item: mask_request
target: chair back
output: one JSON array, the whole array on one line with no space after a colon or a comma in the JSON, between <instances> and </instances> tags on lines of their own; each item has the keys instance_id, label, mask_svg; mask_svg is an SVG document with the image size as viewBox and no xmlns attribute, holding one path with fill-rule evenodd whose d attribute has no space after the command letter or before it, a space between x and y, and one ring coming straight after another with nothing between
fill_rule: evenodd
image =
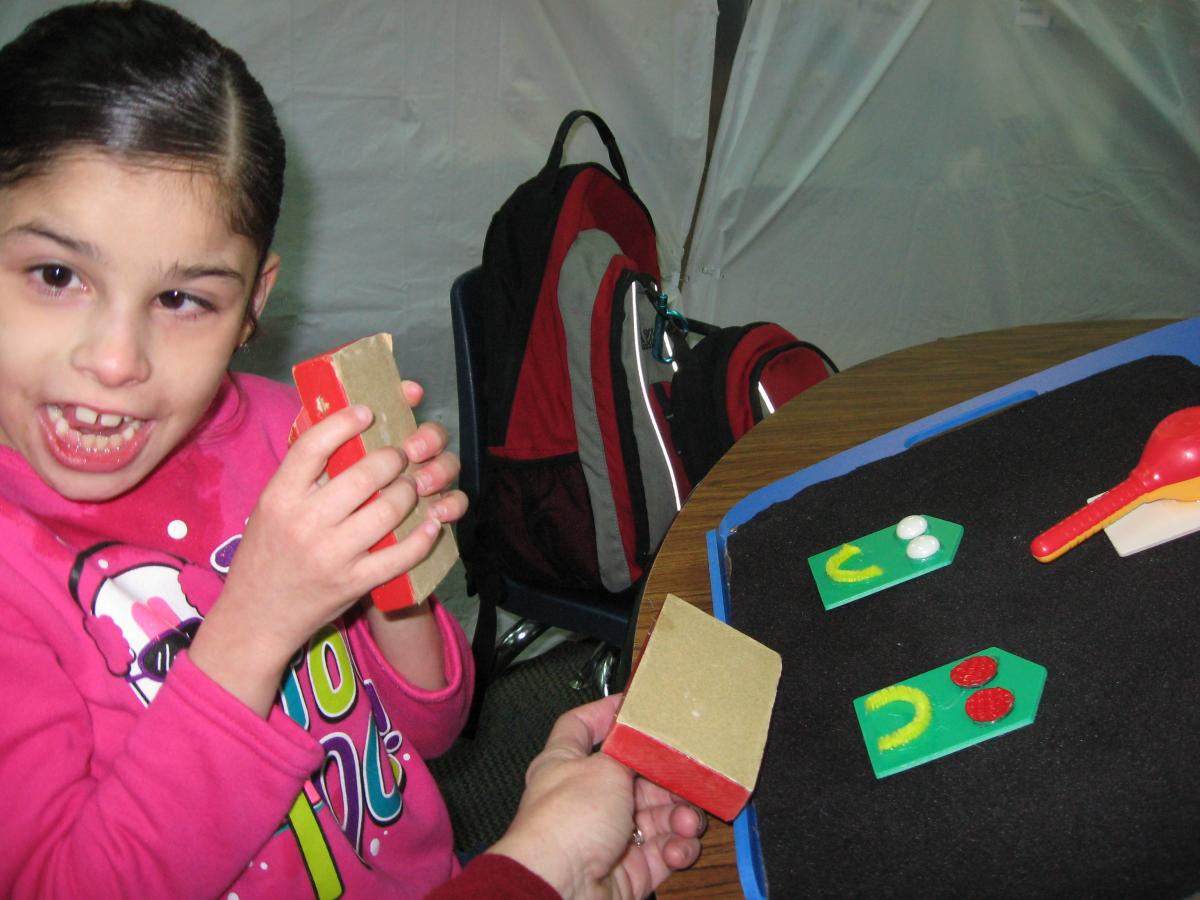
<instances>
[{"instance_id":1,"label":"chair back","mask_svg":"<svg viewBox=\"0 0 1200 900\"><path fill-rule=\"evenodd\" d=\"M478 289L481 269L477 267L457 276L451 287L451 310L459 416L459 454L461 465L459 485L470 501L468 511L460 521L456 530L461 554L465 560L471 559L476 548L477 505L483 493L485 444L482 434L485 422L483 363L484 357L484 334L480 295Z\"/></svg>"},{"instance_id":2,"label":"chair back","mask_svg":"<svg viewBox=\"0 0 1200 900\"><path fill-rule=\"evenodd\" d=\"M485 345L487 331L483 305L482 270L478 266L459 275L451 285L451 314L459 408L459 486L469 498L468 510L456 524L456 536L466 572L468 594L479 596L480 608L473 644L477 670L476 699L471 721L475 721L486 685L497 673L495 669L495 609L500 606L514 615L595 638L622 653L609 674L611 685L622 685L629 674L633 632L640 595L640 582L614 594L601 589L547 589L496 570L488 559L478 533L486 484L487 423Z\"/></svg>"}]
</instances>

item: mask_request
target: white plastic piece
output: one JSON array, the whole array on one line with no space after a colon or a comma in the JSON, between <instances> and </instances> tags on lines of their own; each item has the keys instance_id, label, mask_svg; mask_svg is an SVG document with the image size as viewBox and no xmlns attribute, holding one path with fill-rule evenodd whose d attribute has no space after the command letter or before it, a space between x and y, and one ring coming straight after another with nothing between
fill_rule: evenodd
<instances>
[{"instance_id":1,"label":"white plastic piece","mask_svg":"<svg viewBox=\"0 0 1200 900\"><path fill-rule=\"evenodd\" d=\"M940 542L933 534L922 534L909 541L906 547L906 555L910 558L916 560L922 560L932 557L940 550Z\"/></svg>"},{"instance_id":2,"label":"white plastic piece","mask_svg":"<svg viewBox=\"0 0 1200 900\"><path fill-rule=\"evenodd\" d=\"M1158 546L1181 537L1200 531L1200 501L1181 501L1162 499L1136 507L1124 516L1103 529L1119 556L1124 557ZM1098 498L1089 498L1089 503Z\"/></svg>"},{"instance_id":3,"label":"white plastic piece","mask_svg":"<svg viewBox=\"0 0 1200 900\"><path fill-rule=\"evenodd\" d=\"M909 541L921 535L925 534L928 530L928 523L924 516L918 515L909 515L901 519L896 528L896 535L902 540Z\"/></svg>"}]
</instances>

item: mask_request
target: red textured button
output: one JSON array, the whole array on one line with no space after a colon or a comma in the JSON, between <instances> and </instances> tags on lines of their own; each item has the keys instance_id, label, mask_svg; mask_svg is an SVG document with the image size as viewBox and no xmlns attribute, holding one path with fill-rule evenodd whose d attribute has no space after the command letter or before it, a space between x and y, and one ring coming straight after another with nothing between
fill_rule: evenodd
<instances>
[{"instance_id":1,"label":"red textured button","mask_svg":"<svg viewBox=\"0 0 1200 900\"><path fill-rule=\"evenodd\" d=\"M951 680L957 685L963 687L976 687L986 684L997 674L997 662L993 657L978 655L964 660L955 666L950 673Z\"/></svg>"},{"instance_id":2,"label":"red textured button","mask_svg":"<svg viewBox=\"0 0 1200 900\"><path fill-rule=\"evenodd\" d=\"M974 721L985 724L995 722L1003 718L1011 712L1015 701L1014 695L1007 689L1001 687L987 688L977 691L968 697L965 703L965 710L968 716Z\"/></svg>"}]
</instances>

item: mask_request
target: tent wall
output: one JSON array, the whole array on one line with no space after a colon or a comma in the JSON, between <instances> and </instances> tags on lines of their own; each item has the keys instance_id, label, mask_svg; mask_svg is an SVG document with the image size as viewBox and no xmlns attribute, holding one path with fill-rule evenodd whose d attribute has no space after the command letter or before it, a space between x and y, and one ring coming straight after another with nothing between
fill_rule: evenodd
<instances>
[{"instance_id":1,"label":"tent wall","mask_svg":"<svg viewBox=\"0 0 1200 900\"><path fill-rule=\"evenodd\" d=\"M684 291L691 314L723 322L777 319L827 349L842 366L941 336L1019 324L1080 319L1195 315L1200 270L1200 4L1182 0L1029 2L1025 0L900 0L879 2L753 0L733 69L693 238Z\"/></svg>"},{"instance_id":2,"label":"tent wall","mask_svg":"<svg viewBox=\"0 0 1200 900\"><path fill-rule=\"evenodd\" d=\"M455 275L478 263L489 218L512 190L542 167L562 115L579 106L601 111L622 148L632 184L652 211L659 234L663 279L677 280L682 249L695 209L709 131L709 100L718 0L364 0L166 0L242 54L276 105L289 150L288 180L276 248L284 262L257 344L236 358L237 366L287 380L292 362L368 332L392 331L401 373L423 382L427 391L421 417L440 419L454 433L457 419L448 289ZM6 42L34 18L62 4L53 0L1 0L0 42ZM608 160L587 123L576 126L564 161Z\"/></svg>"},{"instance_id":3,"label":"tent wall","mask_svg":"<svg viewBox=\"0 0 1200 900\"><path fill-rule=\"evenodd\" d=\"M1193 315L1200 272L1200 0L752 0L582 0L168 0L243 54L277 105L291 154L279 242L285 266L258 346L238 358L237 366L287 379L290 362L367 332L393 331L401 370L427 385L424 415L457 424L447 291L454 276L478 262L489 217L513 188L540 168L561 115L580 105L600 111L617 133L634 185L655 216L665 277L685 312L722 323L772 319L825 347L842 366L938 336L1031 322L1088 318ZM742 32L713 134L709 120L719 8ZM52 0L2 0L0 41L57 4ZM567 151L570 160L605 159L599 143L582 124Z\"/></svg>"}]
</instances>

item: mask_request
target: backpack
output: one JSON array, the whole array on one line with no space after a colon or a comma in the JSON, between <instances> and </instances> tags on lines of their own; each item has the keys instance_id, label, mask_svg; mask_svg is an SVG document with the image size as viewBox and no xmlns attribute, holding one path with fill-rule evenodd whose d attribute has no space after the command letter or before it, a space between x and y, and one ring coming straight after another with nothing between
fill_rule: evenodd
<instances>
[{"instance_id":1,"label":"backpack","mask_svg":"<svg viewBox=\"0 0 1200 900\"><path fill-rule=\"evenodd\" d=\"M672 351L677 368L671 388L671 433L689 482L695 485L737 440L786 401L839 370L823 349L802 340L778 324L762 322L720 328L690 320L687 330L703 335L695 346L677 338Z\"/></svg>"},{"instance_id":2,"label":"backpack","mask_svg":"<svg viewBox=\"0 0 1200 900\"><path fill-rule=\"evenodd\" d=\"M682 502L723 451L778 405L837 369L823 352L778 326L764 323L722 330L694 322L690 329L706 336L690 347L686 322L661 291L653 218L632 188L614 136L594 111L574 110L562 120L543 169L513 192L493 217L486 234L478 288L484 317L483 384L486 413L482 487L476 506L475 558L465 559L469 576L479 563L523 582L554 588L624 591L639 582ZM566 137L580 117L594 124L609 154L612 171L597 163L561 165Z\"/></svg>"},{"instance_id":3,"label":"backpack","mask_svg":"<svg viewBox=\"0 0 1200 900\"><path fill-rule=\"evenodd\" d=\"M689 488L672 445L666 407L674 369L651 353L659 275L656 235L651 215L632 188L611 129L594 112L577 109L563 118L543 169L515 190L494 215L485 237L480 282L484 319L485 470L476 538L490 566L524 581L551 587L624 590L639 581ZM613 172L596 162L561 166L565 141L573 124L582 117L592 122L608 151Z\"/></svg>"}]
</instances>

